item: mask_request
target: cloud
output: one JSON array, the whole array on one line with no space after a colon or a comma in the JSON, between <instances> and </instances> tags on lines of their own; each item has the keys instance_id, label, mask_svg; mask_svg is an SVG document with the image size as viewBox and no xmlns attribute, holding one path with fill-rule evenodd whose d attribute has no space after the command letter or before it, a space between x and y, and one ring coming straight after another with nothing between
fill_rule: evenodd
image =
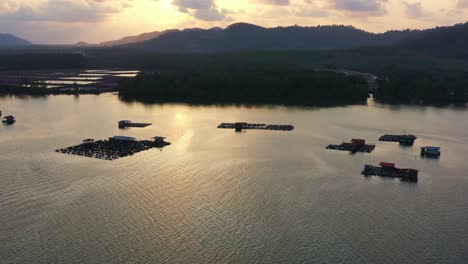
<instances>
[{"instance_id":1,"label":"cloud","mask_svg":"<svg viewBox=\"0 0 468 264\"><path fill-rule=\"evenodd\" d=\"M179 12L186 13L199 20L208 21L216 21L225 20L226 16L227 10L218 8L213 0L172 0L172 4L177 7Z\"/></svg>"},{"instance_id":2,"label":"cloud","mask_svg":"<svg viewBox=\"0 0 468 264\"><path fill-rule=\"evenodd\" d=\"M23 22L32 21L59 22L71 23L78 22L97 22L105 19L108 15L118 13L123 9L131 7L132 0L118 0L114 1L98 0L48 0L38 3L33 1L11 0L2 0L3 2L0 6L0 20L7 21L19 21Z\"/></svg>"},{"instance_id":3,"label":"cloud","mask_svg":"<svg viewBox=\"0 0 468 264\"><path fill-rule=\"evenodd\" d=\"M369 15L383 15L387 13L386 6L385 6L388 0L330 0L330 3L335 9L355 13L359 13Z\"/></svg>"},{"instance_id":4,"label":"cloud","mask_svg":"<svg viewBox=\"0 0 468 264\"><path fill-rule=\"evenodd\" d=\"M313 18L326 17L330 15L330 11L326 7L317 5L318 1L310 0L290 0L288 6L284 6L281 10L277 10L278 15L283 15L299 17L308 18Z\"/></svg>"},{"instance_id":5,"label":"cloud","mask_svg":"<svg viewBox=\"0 0 468 264\"><path fill-rule=\"evenodd\" d=\"M200 20L209 21L216 21L223 20L225 17L225 15L218 10L214 8L209 8L207 9L198 9L194 11L192 15L196 18Z\"/></svg>"},{"instance_id":6,"label":"cloud","mask_svg":"<svg viewBox=\"0 0 468 264\"><path fill-rule=\"evenodd\" d=\"M289 5L276 5L268 4L268 6L263 6L257 13L258 17L262 19L274 20L278 19L279 21L283 20L280 18L288 18L296 20L311 19L328 17L331 13L327 7L322 3L317 3L321 1L313 0L289 0ZM271 26L283 25L287 25L284 23L280 23Z\"/></svg>"},{"instance_id":7,"label":"cloud","mask_svg":"<svg viewBox=\"0 0 468 264\"><path fill-rule=\"evenodd\" d=\"M256 0L255 2L261 3L264 4L280 6L285 6L290 4L290 1L288 0Z\"/></svg>"},{"instance_id":8,"label":"cloud","mask_svg":"<svg viewBox=\"0 0 468 264\"><path fill-rule=\"evenodd\" d=\"M457 5L458 7L463 8L468 8L468 0L458 0Z\"/></svg>"},{"instance_id":9,"label":"cloud","mask_svg":"<svg viewBox=\"0 0 468 264\"><path fill-rule=\"evenodd\" d=\"M311 8L307 8L305 9L298 9L294 10L293 14L300 17L306 17L321 18L330 16L330 13L325 10Z\"/></svg>"},{"instance_id":10,"label":"cloud","mask_svg":"<svg viewBox=\"0 0 468 264\"><path fill-rule=\"evenodd\" d=\"M421 2L417 2L413 3L403 2L404 5L406 10L405 10L408 17L414 19L423 17L428 15L428 12L425 11L422 6Z\"/></svg>"},{"instance_id":11,"label":"cloud","mask_svg":"<svg viewBox=\"0 0 468 264\"><path fill-rule=\"evenodd\" d=\"M173 0L173 5L175 5L179 7L190 9L208 9L214 6L214 1L212 0Z\"/></svg>"}]
</instances>

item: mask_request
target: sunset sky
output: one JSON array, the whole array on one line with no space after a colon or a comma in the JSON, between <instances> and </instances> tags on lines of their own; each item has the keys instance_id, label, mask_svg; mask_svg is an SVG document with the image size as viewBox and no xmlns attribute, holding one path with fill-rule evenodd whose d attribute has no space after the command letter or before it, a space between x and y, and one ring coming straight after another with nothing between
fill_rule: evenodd
<instances>
[{"instance_id":1,"label":"sunset sky","mask_svg":"<svg viewBox=\"0 0 468 264\"><path fill-rule=\"evenodd\" d=\"M352 25L373 32L382 32L390 29L427 28L442 25L450 25L468 20L468 0L299 0L0 0L0 33L11 33L37 43L74 43L80 41L94 43L152 31L158 31L167 29L200 27L205 28L218 26L223 27L236 22L246 22L269 27L280 25L299 25L310 26L324 24L339 24Z\"/></svg>"}]
</instances>

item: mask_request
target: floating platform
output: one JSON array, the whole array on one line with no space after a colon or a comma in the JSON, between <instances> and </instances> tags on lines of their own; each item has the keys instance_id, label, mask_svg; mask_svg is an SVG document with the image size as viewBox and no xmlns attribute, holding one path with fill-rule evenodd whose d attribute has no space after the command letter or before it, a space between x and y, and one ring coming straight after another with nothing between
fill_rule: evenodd
<instances>
[{"instance_id":1,"label":"floating platform","mask_svg":"<svg viewBox=\"0 0 468 264\"><path fill-rule=\"evenodd\" d=\"M421 148L421 156L423 157L436 158L440 158L441 154L440 147L436 147L426 146Z\"/></svg>"},{"instance_id":2,"label":"floating platform","mask_svg":"<svg viewBox=\"0 0 468 264\"><path fill-rule=\"evenodd\" d=\"M121 120L123 121L119 121L118 124L119 128L129 128L127 127L142 128L147 127L153 125L150 123L137 123L127 120Z\"/></svg>"},{"instance_id":3,"label":"floating platform","mask_svg":"<svg viewBox=\"0 0 468 264\"><path fill-rule=\"evenodd\" d=\"M11 116L5 116L3 120L2 121L3 123L7 125L11 125L15 123L16 121L15 117L10 115Z\"/></svg>"},{"instance_id":4,"label":"floating platform","mask_svg":"<svg viewBox=\"0 0 468 264\"><path fill-rule=\"evenodd\" d=\"M349 143L345 142L339 145L328 145L325 149L343 151L348 151L354 153L360 152L363 153L370 153L375 149L375 145L367 144L366 144L365 140L361 139L354 139Z\"/></svg>"},{"instance_id":5,"label":"floating platform","mask_svg":"<svg viewBox=\"0 0 468 264\"><path fill-rule=\"evenodd\" d=\"M379 141L390 142L397 142L401 144L401 145L412 146L417 138L416 136L412 135L384 135L379 138Z\"/></svg>"},{"instance_id":6,"label":"floating platform","mask_svg":"<svg viewBox=\"0 0 468 264\"><path fill-rule=\"evenodd\" d=\"M236 123L223 123L218 126L219 129L234 129L239 132L245 129L246 130L251 130L255 129L259 130L263 130L284 131L290 131L294 130L295 127L291 125L282 125L262 124L257 124L242 122L238 122Z\"/></svg>"},{"instance_id":7,"label":"floating platform","mask_svg":"<svg viewBox=\"0 0 468 264\"><path fill-rule=\"evenodd\" d=\"M385 177L398 178L404 181L408 181L417 182L418 180L418 170L410 169L404 169L396 168L394 163L389 163L381 162L379 166L366 165L362 173L363 175L368 176L378 176Z\"/></svg>"},{"instance_id":8,"label":"floating platform","mask_svg":"<svg viewBox=\"0 0 468 264\"><path fill-rule=\"evenodd\" d=\"M165 138L161 137L154 137L153 140L145 140L139 141L134 138L117 136L106 140L100 140L96 141L93 139L84 139L82 144L62 149L57 149L56 152L61 153L105 160L114 160L125 157L134 155L134 154L154 148L162 148L171 144L171 143L164 141Z\"/></svg>"}]
</instances>

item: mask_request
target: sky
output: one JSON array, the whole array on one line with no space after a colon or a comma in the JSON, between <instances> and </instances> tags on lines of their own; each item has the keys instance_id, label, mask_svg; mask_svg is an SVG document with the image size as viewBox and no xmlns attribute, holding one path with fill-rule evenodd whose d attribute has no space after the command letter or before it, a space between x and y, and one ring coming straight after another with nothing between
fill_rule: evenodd
<instances>
[{"instance_id":1,"label":"sky","mask_svg":"<svg viewBox=\"0 0 468 264\"><path fill-rule=\"evenodd\" d=\"M468 18L468 0L0 0L0 33L10 33L36 43L47 44L65 44L83 41L90 43L97 43L146 32L170 29L224 27L237 22L245 22L268 27L294 25L311 26L336 24L351 25L372 32L382 32L394 29L420 29L466 22Z\"/></svg>"}]
</instances>

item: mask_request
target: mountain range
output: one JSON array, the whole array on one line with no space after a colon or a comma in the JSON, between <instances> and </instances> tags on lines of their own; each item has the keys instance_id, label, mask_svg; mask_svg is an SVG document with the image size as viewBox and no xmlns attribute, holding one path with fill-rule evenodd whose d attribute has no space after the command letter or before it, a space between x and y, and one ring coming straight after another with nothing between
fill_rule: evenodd
<instances>
[{"instance_id":1,"label":"mountain range","mask_svg":"<svg viewBox=\"0 0 468 264\"><path fill-rule=\"evenodd\" d=\"M399 42L410 35L416 34L415 31L393 31L382 34L374 34L349 26L330 26L302 27L298 26L267 28L245 23L238 23L230 26L225 29L207 29L209 30L198 29L170 32L153 39L132 45L131 46L162 52L219 52L253 50L298 50L321 49L343 49L366 46L370 46L391 45Z\"/></svg>"},{"instance_id":2,"label":"mountain range","mask_svg":"<svg viewBox=\"0 0 468 264\"><path fill-rule=\"evenodd\" d=\"M158 38L158 37L168 33L181 32L183 32L195 30L203 31L203 29L197 28L193 29L187 29L181 30L177 29L173 29L162 31L156 31L142 34L134 36L130 36L124 37L118 40L117 40L102 42L98 45L102 46L105 46L110 47L123 45L135 43L139 43ZM217 28L213 28L210 30L222 30L222 28L221 28L215 27Z\"/></svg>"},{"instance_id":3,"label":"mountain range","mask_svg":"<svg viewBox=\"0 0 468 264\"><path fill-rule=\"evenodd\" d=\"M161 31L163 32L157 31L151 32L138 35L134 36L128 36L117 40L102 42L98 45L103 46L115 46L128 44L142 42L159 37L161 35L172 31L170 30L166 31Z\"/></svg>"},{"instance_id":4,"label":"mountain range","mask_svg":"<svg viewBox=\"0 0 468 264\"><path fill-rule=\"evenodd\" d=\"M380 47L393 46L413 48L423 47L427 49L449 49L454 48L458 51L466 52L464 46L468 46L468 23L445 27L440 27L424 30L414 30L392 31L377 34L364 31L351 26L334 25L330 26L303 27L298 26L267 28L245 23L236 23L224 29L217 28L207 29L194 29L179 31L171 31L161 34L157 37L143 42L127 44L121 46L162 53L201 53L249 51L296 50L327 50L348 49L373 46Z\"/></svg>"},{"instance_id":5,"label":"mountain range","mask_svg":"<svg viewBox=\"0 0 468 264\"><path fill-rule=\"evenodd\" d=\"M33 44L28 41L17 37L11 34L4 34L0 33L0 48L7 48L22 47L27 46Z\"/></svg>"},{"instance_id":6,"label":"mountain range","mask_svg":"<svg viewBox=\"0 0 468 264\"><path fill-rule=\"evenodd\" d=\"M440 27L424 30L414 30L392 31L377 34L364 31L351 26L336 25L308 27L296 26L267 28L247 23L236 23L224 29L220 28L202 29L197 28L181 30L156 31L128 37L117 40L100 43L99 45L88 45L84 42L73 47L84 48L104 47L109 49L118 48L128 48L147 52L166 53L210 53L248 51L301 50L336 50L366 47L403 47L415 49L444 51L449 53L460 52L467 54L466 47L468 43L468 23L445 27ZM23 47L32 44L27 41L16 37L10 34L0 34L0 47Z\"/></svg>"}]
</instances>

